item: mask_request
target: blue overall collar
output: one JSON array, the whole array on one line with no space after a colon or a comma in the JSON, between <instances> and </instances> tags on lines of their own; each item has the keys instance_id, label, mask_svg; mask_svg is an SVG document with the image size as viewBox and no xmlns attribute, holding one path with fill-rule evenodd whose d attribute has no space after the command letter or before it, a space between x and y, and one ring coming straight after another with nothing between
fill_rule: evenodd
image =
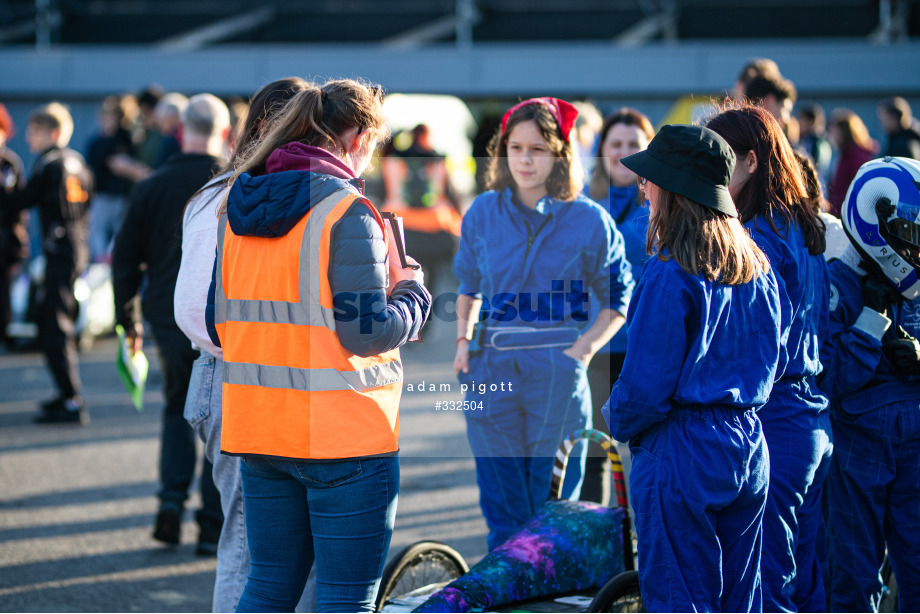
<instances>
[{"instance_id":1,"label":"blue overall collar","mask_svg":"<svg viewBox=\"0 0 920 614\"><path fill-rule=\"evenodd\" d=\"M616 186L611 184L608 192L611 202L614 203L628 202L637 200L638 192L638 186L634 184L623 187Z\"/></svg>"},{"instance_id":2,"label":"blue overall collar","mask_svg":"<svg viewBox=\"0 0 920 614\"><path fill-rule=\"evenodd\" d=\"M548 195L541 198L537 203L534 209L530 209L519 200L511 188L505 188L502 194L508 201L519 207L526 208L542 215L548 215L554 213L557 208L562 205L567 203L558 200Z\"/></svg>"}]
</instances>

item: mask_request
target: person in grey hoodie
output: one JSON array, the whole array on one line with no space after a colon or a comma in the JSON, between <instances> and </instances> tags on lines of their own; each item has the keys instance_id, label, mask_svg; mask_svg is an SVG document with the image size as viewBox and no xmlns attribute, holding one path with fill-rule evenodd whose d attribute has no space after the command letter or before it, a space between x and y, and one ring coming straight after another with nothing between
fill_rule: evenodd
<instances>
[{"instance_id":1,"label":"person in grey hoodie","mask_svg":"<svg viewBox=\"0 0 920 614\"><path fill-rule=\"evenodd\" d=\"M205 445L205 455L213 465L213 480L220 494L221 505L225 519L217 546L217 565L212 607L212 612L235 612L249 573L250 557L246 533L239 457L220 454L220 438L222 422L222 393L223 351L209 337L205 321L208 291L214 264L218 222L217 212L229 189L231 170L247 150L258 141L267 123L290 98L307 87L306 80L296 77L278 79L264 86L253 96L234 156L226 166L227 170L208 182L193 195L185 209L183 220L181 261L174 299L175 322L200 352L200 357L194 363L184 411L185 418ZM307 588L295 611L307 612L316 610L314 591Z\"/></svg>"}]
</instances>

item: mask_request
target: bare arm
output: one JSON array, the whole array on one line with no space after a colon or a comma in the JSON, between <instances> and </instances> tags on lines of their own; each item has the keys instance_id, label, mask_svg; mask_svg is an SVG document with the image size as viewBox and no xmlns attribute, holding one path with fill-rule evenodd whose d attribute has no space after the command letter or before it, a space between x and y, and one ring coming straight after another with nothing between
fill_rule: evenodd
<instances>
[{"instance_id":1,"label":"bare arm","mask_svg":"<svg viewBox=\"0 0 920 614\"><path fill-rule=\"evenodd\" d=\"M153 171L143 163L135 160L126 154L116 154L107 158L107 163L111 172L117 176L129 179L134 182L140 181L151 175Z\"/></svg>"},{"instance_id":2,"label":"bare arm","mask_svg":"<svg viewBox=\"0 0 920 614\"><path fill-rule=\"evenodd\" d=\"M575 343L564 351L565 354L582 362L588 364L596 352L612 338L625 322L625 318L619 311L609 308L600 309L598 317L592 326L581 335Z\"/></svg>"},{"instance_id":3,"label":"bare arm","mask_svg":"<svg viewBox=\"0 0 920 614\"><path fill-rule=\"evenodd\" d=\"M482 303L482 299L476 299L468 295L459 295L456 308L457 320L457 349L454 362L454 369L456 374L462 371L466 374L469 370L469 339L471 339L473 326L478 319L478 314ZM477 315L475 320L470 317L474 313Z\"/></svg>"}]
</instances>

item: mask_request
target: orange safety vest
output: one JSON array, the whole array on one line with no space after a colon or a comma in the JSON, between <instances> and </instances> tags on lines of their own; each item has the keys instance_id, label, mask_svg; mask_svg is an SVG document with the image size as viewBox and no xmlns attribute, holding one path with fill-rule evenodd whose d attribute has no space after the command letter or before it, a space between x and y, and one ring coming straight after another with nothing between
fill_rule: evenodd
<instances>
[{"instance_id":1,"label":"orange safety vest","mask_svg":"<svg viewBox=\"0 0 920 614\"><path fill-rule=\"evenodd\" d=\"M394 213L403 219L403 227L407 230L411 230L429 234L433 234L443 230L455 236L459 236L462 221L462 217L450 203L446 200L429 207L422 207L416 208L389 202L384 205L383 210Z\"/></svg>"},{"instance_id":2,"label":"orange safety vest","mask_svg":"<svg viewBox=\"0 0 920 614\"><path fill-rule=\"evenodd\" d=\"M272 456L299 459L338 459L388 454L398 451L398 410L403 378L399 349L365 358L347 351L338 340L329 275L332 228L360 195L341 189L314 206L286 236L273 238L234 235L224 212L218 225L218 255L216 268L215 323L224 353L222 451L231 454ZM385 223L374 207L369 207L387 238Z\"/></svg>"}]
</instances>

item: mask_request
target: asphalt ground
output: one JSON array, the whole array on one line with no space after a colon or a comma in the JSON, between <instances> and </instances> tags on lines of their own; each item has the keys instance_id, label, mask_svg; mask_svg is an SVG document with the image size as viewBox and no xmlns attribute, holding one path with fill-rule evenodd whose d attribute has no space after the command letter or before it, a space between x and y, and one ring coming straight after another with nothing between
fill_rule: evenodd
<instances>
[{"instance_id":1,"label":"asphalt ground","mask_svg":"<svg viewBox=\"0 0 920 614\"><path fill-rule=\"evenodd\" d=\"M181 546L168 549L150 537L157 505L160 418L162 407L161 380L153 344L145 348L152 364L142 413L133 408L115 370L116 339L104 337L80 356L80 370L92 419L90 426L33 424L39 402L55 396L42 356L35 352L0 353L0 612L210 612L216 559L194 554L197 529L191 513L201 505L196 491L188 501ZM454 348L454 323L439 321L423 343L404 348L405 386L401 408L401 484L396 524L390 555L415 541L438 539L454 547L471 563L486 554L486 527L479 510L473 460L466 441L463 412L437 409L436 404L462 400L451 365ZM416 390L425 381L425 392Z\"/></svg>"}]
</instances>

